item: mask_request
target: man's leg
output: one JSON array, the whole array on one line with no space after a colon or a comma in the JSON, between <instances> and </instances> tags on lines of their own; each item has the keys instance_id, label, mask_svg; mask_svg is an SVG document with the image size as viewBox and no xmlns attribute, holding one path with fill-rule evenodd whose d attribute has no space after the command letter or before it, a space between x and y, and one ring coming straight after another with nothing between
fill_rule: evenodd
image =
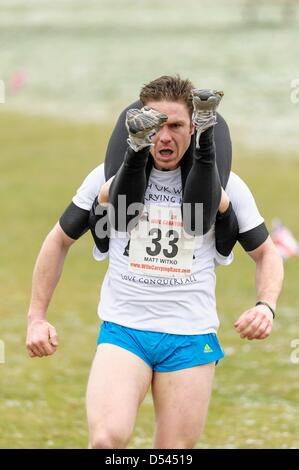
<instances>
[{"instance_id":1,"label":"man's leg","mask_svg":"<svg viewBox=\"0 0 299 470\"><path fill-rule=\"evenodd\" d=\"M154 442L154 448L193 448L196 444L203 430L205 419L207 414L213 379L215 364L211 363L173 372L154 372L152 387L156 418L156 428Z\"/></svg>"},{"instance_id":2,"label":"man's leg","mask_svg":"<svg viewBox=\"0 0 299 470\"><path fill-rule=\"evenodd\" d=\"M91 448L125 448L133 430L139 406L144 398L152 379L152 370L145 362L136 355L120 347L106 343L99 346L92 365L87 390L87 413Z\"/></svg>"}]
</instances>

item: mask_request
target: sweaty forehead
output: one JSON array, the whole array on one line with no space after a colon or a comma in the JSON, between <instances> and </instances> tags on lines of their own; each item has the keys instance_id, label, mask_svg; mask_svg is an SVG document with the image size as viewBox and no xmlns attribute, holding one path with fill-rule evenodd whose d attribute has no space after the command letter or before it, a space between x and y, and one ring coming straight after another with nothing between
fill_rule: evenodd
<instances>
[{"instance_id":1,"label":"sweaty forehead","mask_svg":"<svg viewBox=\"0 0 299 470\"><path fill-rule=\"evenodd\" d=\"M184 103L180 102L166 101L149 101L146 105L155 109L163 113L167 114L168 118L168 122L178 122L176 121L190 122L190 118L189 113L187 107Z\"/></svg>"}]
</instances>

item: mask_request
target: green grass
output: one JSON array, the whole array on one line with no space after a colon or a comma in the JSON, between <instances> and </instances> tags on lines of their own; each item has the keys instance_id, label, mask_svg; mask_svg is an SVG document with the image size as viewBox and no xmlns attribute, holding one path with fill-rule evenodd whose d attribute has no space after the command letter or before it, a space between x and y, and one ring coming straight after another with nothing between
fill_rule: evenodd
<instances>
[{"instance_id":1,"label":"green grass","mask_svg":"<svg viewBox=\"0 0 299 470\"><path fill-rule=\"evenodd\" d=\"M31 275L35 259L43 239L60 215L85 176L103 157L111 125L74 124L52 119L31 117L1 111L0 118L1 140L1 168L0 201L2 219L0 278L0 294L1 302L0 335L6 346L6 363L0 365L0 413L1 419L0 448L85 448L88 441L84 399L89 368L95 349L98 325L96 310L100 284L106 268L105 264L95 263L91 256L92 241L88 234L76 243L67 259L63 275L49 310L49 319L57 327L60 338L59 350L53 357L33 360L27 357L25 349L26 315L30 293ZM234 331L233 323L240 313L254 303L254 264L238 247L235 251L235 261L231 267L218 269L218 304L221 321L220 339L228 355L218 366L207 426L199 447L204 448L228 447L237 448L287 448L299 446L299 426L296 417L297 411L298 365L290 363L291 339L299 338L297 285L298 281L298 260L292 259L286 263L285 287L280 301L274 331L270 339L262 342L249 342L240 339ZM299 236L299 223L296 203L299 172L299 159L248 154L245 149L237 149L233 167L249 184L268 223L277 215ZM151 398L149 394L140 411L135 431L130 444L132 448L151 447L154 419Z\"/></svg>"},{"instance_id":2,"label":"green grass","mask_svg":"<svg viewBox=\"0 0 299 470\"><path fill-rule=\"evenodd\" d=\"M142 85L163 74L179 74L185 78L190 78L196 87L223 89L225 94L220 110L229 122L234 135L234 142L244 143L251 148L275 148L294 150L298 144L297 136L298 106L290 100L292 80L298 79L298 64L299 46L298 36L299 4L294 1L294 14L289 22L282 15L282 1L251 2L251 15L244 15L245 0L189 0L185 2L178 0L144 0L140 1L122 0L109 0L89 1L86 9L86 0L13 0L1 0L0 39L1 61L0 78L7 84L6 108L33 113L52 113L82 120L100 119L105 120L117 115L119 110L135 100ZM16 93L10 93L10 80L18 70L24 70L26 75L24 86Z\"/></svg>"}]
</instances>

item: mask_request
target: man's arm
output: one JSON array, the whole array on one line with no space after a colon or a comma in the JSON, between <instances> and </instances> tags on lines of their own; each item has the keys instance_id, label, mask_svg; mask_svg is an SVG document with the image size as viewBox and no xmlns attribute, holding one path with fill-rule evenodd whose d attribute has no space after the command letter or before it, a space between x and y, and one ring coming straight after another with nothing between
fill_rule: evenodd
<instances>
[{"instance_id":1,"label":"man's arm","mask_svg":"<svg viewBox=\"0 0 299 470\"><path fill-rule=\"evenodd\" d=\"M264 243L254 250L248 253L256 263L256 289L257 301L263 301L269 304L274 311L281 290L283 279L283 265L282 260L277 251L270 237L268 237ZM254 339L264 339L270 335L272 328L273 320L273 316L270 309L265 305L258 305L246 311L242 314L234 325L241 338Z\"/></svg>"},{"instance_id":2,"label":"man's arm","mask_svg":"<svg viewBox=\"0 0 299 470\"><path fill-rule=\"evenodd\" d=\"M26 344L28 354L32 357L41 357L53 354L56 350L58 345L58 338L55 328L47 322L46 317L47 310L54 291L62 272L64 261L70 247L75 240L66 235L58 222L44 241L36 262L33 274L31 300L28 315L28 324Z\"/></svg>"}]
</instances>

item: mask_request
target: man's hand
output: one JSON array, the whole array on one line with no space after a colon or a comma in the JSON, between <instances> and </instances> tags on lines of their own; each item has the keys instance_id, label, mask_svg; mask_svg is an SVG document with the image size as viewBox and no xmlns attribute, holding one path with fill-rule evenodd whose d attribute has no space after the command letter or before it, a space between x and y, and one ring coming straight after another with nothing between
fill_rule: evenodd
<instances>
[{"instance_id":1,"label":"man's hand","mask_svg":"<svg viewBox=\"0 0 299 470\"><path fill-rule=\"evenodd\" d=\"M54 354L57 348L58 344L58 337L55 328L51 324L46 321L41 319L42 320L33 320L29 322L27 332L26 346L28 353L30 357L41 357L50 355Z\"/></svg>"},{"instance_id":2,"label":"man's hand","mask_svg":"<svg viewBox=\"0 0 299 470\"><path fill-rule=\"evenodd\" d=\"M259 305L252 308L246 311L242 314L234 325L241 338L246 338L250 340L255 339L263 339L267 338L270 334L272 329L273 321L273 316L271 312L267 306L263 305Z\"/></svg>"}]
</instances>

